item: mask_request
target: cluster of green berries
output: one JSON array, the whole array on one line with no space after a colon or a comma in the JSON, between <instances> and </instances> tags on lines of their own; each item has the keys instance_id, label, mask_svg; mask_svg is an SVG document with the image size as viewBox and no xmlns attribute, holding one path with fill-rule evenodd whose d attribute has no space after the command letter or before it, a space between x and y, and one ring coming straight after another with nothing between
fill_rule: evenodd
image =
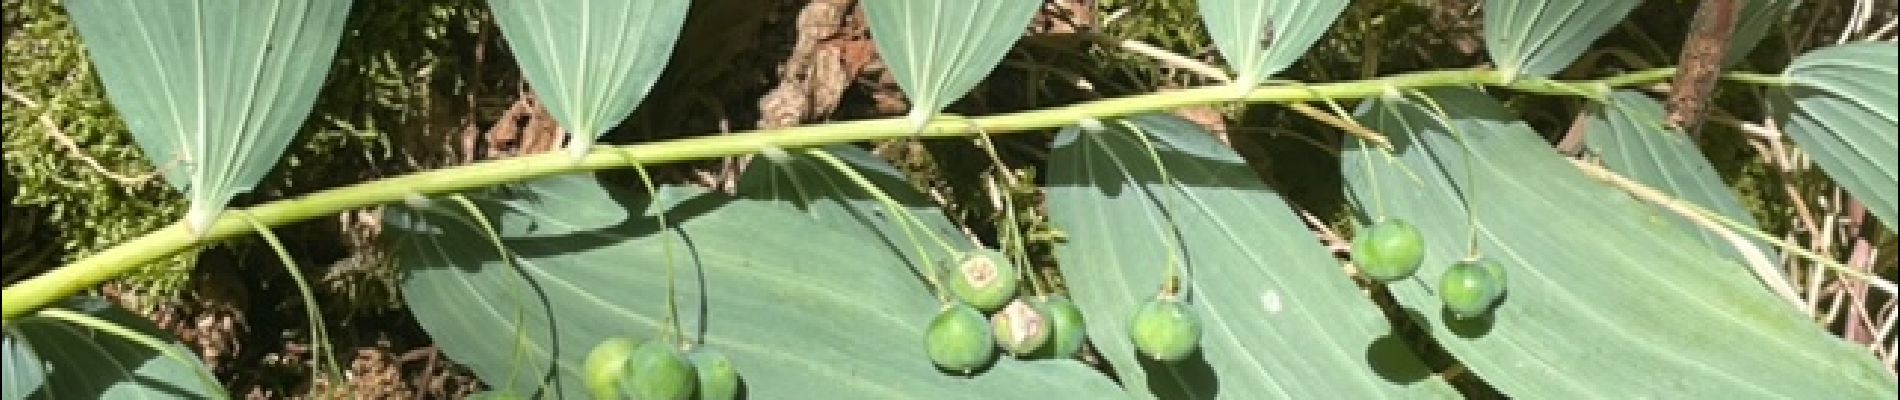
<instances>
[{"instance_id":1,"label":"cluster of green berries","mask_svg":"<svg viewBox=\"0 0 1900 400\"><path fill-rule=\"evenodd\" d=\"M740 379L730 360L721 353L703 347L684 353L668 341L652 340L637 344L630 338L613 338L603 341L591 350L584 364L585 381L591 394L597 399L685 400L689 399L726 400L737 398L740 387Z\"/></svg>"},{"instance_id":2,"label":"cluster of green berries","mask_svg":"<svg viewBox=\"0 0 1900 400\"><path fill-rule=\"evenodd\" d=\"M1352 244L1352 256L1362 274L1379 282L1393 282L1411 277L1420 266L1424 255L1424 244L1422 234L1405 220L1392 219L1377 223L1357 233ZM1476 318L1487 314L1501 299L1505 291L1505 275L1502 265L1494 260L1484 259L1472 259L1455 263L1441 275L1438 293L1446 309L1459 318Z\"/></svg>"},{"instance_id":3,"label":"cluster of green berries","mask_svg":"<svg viewBox=\"0 0 1900 400\"><path fill-rule=\"evenodd\" d=\"M1085 328L1081 313L1072 302L1060 296L1019 296L1020 272L1003 255L992 250L984 249L967 253L950 261L945 270L955 272L948 288L955 300L945 304L926 329L925 349L932 362L943 370L960 374L970 374L991 362L998 348L1018 358L1039 358L1062 359L1075 357L1082 347Z\"/></svg>"},{"instance_id":4,"label":"cluster of green berries","mask_svg":"<svg viewBox=\"0 0 1900 400\"><path fill-rule=\"evenodd\" d=\"M1081 311L1068 299L1057 296L1018 296L1018 271L999 253L981 249L954 260L948 269L956 274L949 287L956 300L945 305L927 328L925 340L927 355L940 369L967 375L992 361L997 347L1017 358L1075 358L1083 345L1086 330ZM1197 348L1200 335L1199 318L1177 297L1165 293L1137 310L1132 320L1130 335L1137 349L1147 357L1171 362L1184 358Z\"/></svg>"}]
</instances>

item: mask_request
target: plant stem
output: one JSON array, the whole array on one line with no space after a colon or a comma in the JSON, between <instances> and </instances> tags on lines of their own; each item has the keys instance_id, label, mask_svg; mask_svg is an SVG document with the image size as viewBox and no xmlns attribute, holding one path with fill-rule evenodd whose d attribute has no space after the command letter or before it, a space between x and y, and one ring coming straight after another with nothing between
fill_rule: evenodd
<instances>
[{"instance_id":1,"label":"plant stem","mask_svg":"<svg viewBox=\"0 0 1900 400\"><path fill-rule=\"evenodd\" d=\"M661 228L660 237L664 243L662 248L665 261L667 285L665 302L667 310L666 325L663 330L662 340L670 340L669 345L677 347L685 346L690 347L693 343L686 339L687 335L679 318L677 295L674 249L670 234L675 230L668 222L666 215L670 210L660 210L656 214L657 221ZM646 190L650 204L660 201L657 186L644 165L636 162L634 168ZM699 321L703 328L705 321Z\"/></svg>"},{"instance_id":2,"label":"plant stem","mask_svg":"<svg viewBox=\"0 0 1900 400\"><path fill-rule=\"evenodd\" d=\"M335 357L319 304L315 297L308 280L303 275L299 266L288 250L270 228L240 210L233 213L244 218L265 241L278 257L291 277L306 307L305 311L306 317L313 330L312 350L315 355L312 359L312 368L328 375L327 379L342 379L344 375Z\"/></svg>"},{"instance_id":3,"label":"plant stem","mask_svg":"<svg viewBox=\"0 0 1900 400\"><path fill-rule=\"evenodd\" d=\"M522 278L524 285L508 285L508 293L515 307L513 340L511 354L513 358L507 380L508 384L503 390L512 392L518 375L526 363L526 345L525 302L519 291L519 287L533 284L521 269L512 253L505 245L498 231L478 206L466 196L459 194L448 196L466 214L443 213L447 215L479 228L496 251L499 260ZM256 219L250 219L254 224Z\"/></svg>"},{"instance_id":4,"label":"plant stem","mask_svg":"<svg viewBox=\"0 0 1900 400\"><path fill-rule=\"evenodd\" d=\"M562 174L632 166L641 163L652 165L753 154L772 149L806 148L837 144L916 137L967 137L976 134L967 121L947 118L934 119L919 130L902 116L716 136L706 136L624 146L595 146L579 160L562 151L503 159L427 171L346 186L256 206L245 210L267 226L279 226L347 211L429 195L451 193ZM970 119L991 134L1040 130L1068 125L1085 118L1102 118L1154 112L1189 106L1231 102L1282 103L1379 96L1394 88L1455 87L1489 85L1536 91L1558 86L1591 87L1636 85L1668 79L1670 71L1650 70L1595 81L1565 82L1520 80L1506 85L1496 71L1459 69L1410 73L1376 79L1321 84L1262 86L1237 99L1230 86L1218 85L1099 100L1061 107L981 117ZM178 222L38 276L12 284L0 293L0 315L8 322L71 295L127 273L134 268L211 243L253 232L248 223L227 212L201 232L194 233Z\"/></svg>"},{"instance_id":5,"label":"plant stem","mask_svg":"<svg viewBox=\"0 0 1900 400\"><path fill-rule=\"evenodd\" d=\"M1727 72L1722 75L1723 79L1762 86L1787 86L1795 83L1780 75L1765 74L1746 72Z\"/></svg>"},{"instance_id":6,"label":"plant stem","mask_svg":"<svg viewBox=\"0 0 1900 400\"><path fill-rule=\"evenodd\" d=\"M953 271L938 271L938 264L924 249L924 245L918 241L912 229L920 230L954 260L958 257L959 250L918 219L904 206L890 197L890 196L848 164L822 149L809 149L808 154L832 167L877 200L891 214L890 221L900 229L912 243L917 253L916 257L925 271L924 277L941 302L948 304L951 296L947 288L940 280L946 274L953 274Z\"/></svg>"},{"instance_id":7,"label":"plant stem","mask_svg":"<svg viewBox=\"0 0 1900 400\"><path fill-rule=\"evenodd\" d=\"M983 150L993 163L994 173L989 179L989 186L995 189L1002 202L1000 210L1004 215L1003 228L999 230L1007 242L1005 248L1011 258L1016 273L1028 281L1032 295L1043 295L1048 293L1042 286L1027 253L1025 240L1016 211L1016 203L1011 192L1019 187L1019 182L1013 177L1013 173L1003 161L988 134L981 131L979 126L979 134L975 143Z\"/></svg>"},{"instance_id":8,"label":"plant stem","mask_svg":"<svg viewBox=\"0 0 1900 400\"><path fill-rule=\"evenodd\" d=\"M1137 125L1126 120L1117 121L1124 130L1142 144L1157 173L1162 180L1161 185L1150 192L1157 196L1162 196L1158 205L1162 208L1160 211L1167 223L1167 229L1174 229L1180 226L1173 216L1180 211L1173 206L1174 196L1169 196L1168 189L1182 190L1167 168L1154 144L1149 140L1147 131ZM1178 242L1172 232L1162 232L1160 238L1167 252L1166 270L1160 295L1164 297L1184 299L1193 283L1184 266L1186 255L1185 244Z\"/></svg>"}]
</instances>

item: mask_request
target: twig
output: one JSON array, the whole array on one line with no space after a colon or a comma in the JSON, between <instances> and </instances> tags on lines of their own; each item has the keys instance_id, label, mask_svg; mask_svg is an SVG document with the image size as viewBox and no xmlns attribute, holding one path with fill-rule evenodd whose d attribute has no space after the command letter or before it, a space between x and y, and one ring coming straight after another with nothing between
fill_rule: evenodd
<instances>
[{"instance_id":1,"label":"twig","mask_svg":"<svg viewBox=\"0 0 1900 400\"><path fill-rule=\"evenodd\" d=\"M114 181L132 188L138 188L158 174L155 170L136 177L127 176L116 173L108 169L100 162L83 151L73 139L63 133L58 124L52 117L50 111L41 110L37 118L41 125L45 127L48 136L65 149L74 157L85 163L88 167ZM0 83L0 91L4 91L6 97L29 108L37 109L41 108L39 103L34 101L7 85Z\"/></svg>"},{"instance_id":2,"label":"twig","mask_svg":"<svg viewBox=\"0 0 1900 400\"><path fill-rule=\"evenodd\" d=\"M1107 43L1111 43L1119 47L1155 60L1166 66L1182 69L1221 83L1229 83L1233 80L1221 70L1206 63L1136 40L1120 40L1103 35L1096 34L1089 37L1094 40Z\"/></svg>"},{"instance_id":3,"label":"twig","mask_svg":"<svg viewBox=\"0 0 1900 400\"><path fill-rule=\"evenodd\" d=\"M1336 252L1342 252L1350 249L1350 243L1341 237L1321 220L1306 210L1295 207L1297 213L1318 235L1330 250Z\"/></svg>"},{"instance_id":4,"label":"twig","mask_svg":"<svg viewBox=\"0 0 1900 400\"><path fill-rule=\"evenodd\" d=\"M1189 71L1222 84L1233 84L1232 78L1219 69L1206 63L1135 40L1118 40L1095 34L1096 40L1112 42L1122 48L1158 61L1164 65ZM1302 115L1346 132L1357 138L1371 143L1380 148L1390 150L1390 142L1382 135L1350 119L1332 115L1304 103L1288 103L1284 105Z\"/></svg>"},{"instance_id":5,"label":"twig","mask_svg":"<svg viewBox=\"0 0 1900 400\"><path fill-rule=\"evenodd\" d=\"M1739 223L1694 205L1674 199L1654 189L1630 180L1602 167L1579 160L1572 159L1572 165L1594 179L1610 184L1642 200L1662 207L1687 219L1701 227L1724 237L1731 245L1742 246L1747 244L1736 232L1746 233L1798 254L1838 273L1861 280L1892 295L1900 293L1893 283L1861 271L1848 268L1801 247L1746 227ZM1750 261L1751 267L1760 279L1774 291L1794 304L1800 304L1799 298L1779 271L1767 264ZM1761 257L1758 252L1752 255L1747 251L1742 251L1744 257L1752 259Z\"/></svg>"}]
</instances>

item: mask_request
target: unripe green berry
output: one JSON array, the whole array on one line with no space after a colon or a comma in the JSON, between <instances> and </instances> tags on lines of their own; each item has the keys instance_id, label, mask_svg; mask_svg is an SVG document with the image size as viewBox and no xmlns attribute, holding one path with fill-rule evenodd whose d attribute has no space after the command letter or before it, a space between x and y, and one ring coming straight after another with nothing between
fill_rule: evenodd
<instances>
[{"instance_id":1,"label":"unripe green berry","mask_svg":"<svg viewBox=\"0 0 1900 400\"><path fill-rule=\"evenodd\" d=\"M1454 264L1443 273L1440 280L1439 294L1445 307L1458 318L1465 319L1474 318L1488 313L1502 296L1505 290L1504 273L1501 264L1490 260L1462 261Z\"/></svg>"},{"instance_id":2,"label":"unripe green berry","mask_svg":"<svg viewBox=\"0 0 1900 400\"><path fill-rule=\"evenodd\" d=\"M954 260L948 269L954 273L950 289L957 298L977 309L986 312L996 311L1014 297L1019 286L1017 269L1000 253L986 248L967 252L961 257Z\"/></svg>"},{"instance_id":3,"label":"unripe green berry","mask_svg":"<svg viewBox=\"0 0 1900 400\"><path fill-rule=\"evenodd\" d=\"M984 317L973 308L964 304L959 303L945 307L932 321L926 330L925 345L927 354L934 364L943 370L967 374L988 362L994 354L996 345Z\"/></svg>"},{"instance_id":4,"label":"unripe green berry","mask_svg":"<svg viewBox=\"0 0 1900 400\"><path fill-rule=\"evenodd\" d=\"M705 400L728 400L737 398L740 387L740 379L730 360L723 354L710 349L700 348L690 353L688 357L693 366L698 379L698 399Z\"/></svg>"},{"instance_id":5,"label":"unripe green berry","mask_svg":"<svg viewBox=\"0 0 1900 400\"><path fill-rule=\"evenodd\" d=\"M1045 346L1043 354L1050 358L1067 359L1075 357L1079 352L1086 338L1086 326L1080 310L1069 299L1062 297L1048 297L1036 300L1041 306L1041 310L1047 315L1052 327L1049 344Z\"/></svg>"},{"instance_id":6,"label":"unripe green berry","mask_svg":"<svg viewBox=\"0 0 1900 400\"><path fill-rule=\"evenodd\" d=\"M1201 333L1199 318L1186 304L1171 296L1165 296L1150 301L1137 310L1132 320L1130 333L1136 348L1143 354L1155 360L1168 361L1177 361L1185 358L1197 348Z\"/></svg>"},{"instance_id":7,"label":"unripe green berry","mask_svg":"<svg viewBox=\"0 0 1900 400\"><path fill-rule=\"evenodd\" d=\"M598 399L615 399L620 397L619 393L621 382L627 374L628 361L634 352L636 345L630 338L610 338L596 345L589 353L583 364L583 378L591 394Z\"/></svg>"},{"instance_id":8,"label":"unripe green berry","mask_svg":"<svg viewBox=\"0 0 1900 400\"><path fill-rule=\"evenodd\" d=\"M1407 278L1414 274L1423 260L1425 249L1422 234L1414 227L1402 219L1391 219L1368 227L1357 233L1352 242L1352 257L1361 273L1370 278L1382 282L1389 282Z\"/></svg>"},{"instance_id":9,"label":"unripe green berry","mask_svg":"<svg viewBox=\"0 0 1900 400\"><path fill-rule=\"evenodd\" d=\"M685 400L690 399L696 388L697 379L692 367L672 344L661 340L652 340L644 343L637 348L629 360L628 369L629 374L623 382L624 390L634 393L639 400Z\"/></svg>"}]
</instances>

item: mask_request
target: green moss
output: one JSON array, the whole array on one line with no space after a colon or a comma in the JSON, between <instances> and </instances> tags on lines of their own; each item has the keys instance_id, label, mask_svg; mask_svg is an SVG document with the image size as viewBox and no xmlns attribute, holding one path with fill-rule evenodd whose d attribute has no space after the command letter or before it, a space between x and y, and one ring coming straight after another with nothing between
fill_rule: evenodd
<instances>
[{"instance_id":1,"label":"green moss","mask_svg":"<svg viewBox=\"0 0 1900 400\"><path fill-rule=\"evenodd\" d=\"M87 156L97 160L105 171L129 177L147 176L152 171L108 101L66 16L56 2L7 0L4 79L10 92L4 114L4 166L18 185L12 205L39 208L44 225L57 228L53 239L60 255L49 261L62 264L167 224L182 215L183 203L177 193L157 177L138 183L121 182L85 162L57 140L56 135L67 137ZM183 281L179 262L152 265L131 278L157 288L173 288ZM42 113L48 114L59 128L57 134L39 121ZM38 106L33 108L12 97L15 93ZM46 270L54 265L28 266ZM10 225L28 221L7 221Z\"/></svg>"},{"instance_id":2,"label":"green moss","mask_svg":"<svg viewBox=\"0 0 1900 400\"><path fill-rule=\"evenodd\" d=\"M375 178L456 162L464 126L478 122L468 115L500 115L496 112L470 113L477 107L502 108L517 95L512 62L497 45L498 32L481 33L486 14L478 1L443 2L367 2L354 5L337 58L313 112L280 164L252 193L242 195L232 203L239 207ZM10 98L4 110L5 171L18 186L11 205L38 209L44 226L56 227L58 255L35 269L48 269L104 249L177 220L183 212L182 194L157 177L137 183L118 180L89 165L60 144L38 118L48 112L61 133L113 174L136 177L153 171L108 100L63 9L51 1L6 0L4 79L8 89L39 105L33 108ZM195 258L191 255L149 266L127 278L133 290L163 297L176 293ZM470 64L477 43L488 43L488 80L473 83ZM331 236L302 238L343 247L334 228L281 233ZM469 95L480 89L506 97L498 101Z\"/></svg>"}]
</instances>

